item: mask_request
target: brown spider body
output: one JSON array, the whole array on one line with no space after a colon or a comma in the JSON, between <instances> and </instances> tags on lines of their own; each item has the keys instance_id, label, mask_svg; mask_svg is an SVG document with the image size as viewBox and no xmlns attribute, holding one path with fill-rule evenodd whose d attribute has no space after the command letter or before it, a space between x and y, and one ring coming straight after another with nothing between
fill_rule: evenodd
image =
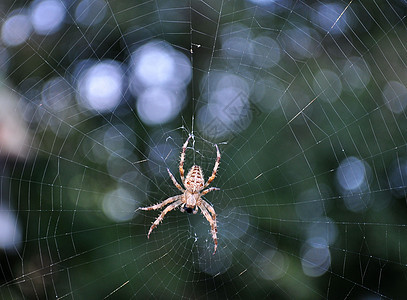
<instances>
[{"instance_id":1,"label":"brown spider body","mask_svg":"<svg viewBox=\"0 0 407 300\"><path fill-rule=\"evenodd\" d=\"M197 192L203 189L204 187L204 182L205 184L203 173L201 167L197 165L193 165L195 166L192 166L187 175L184 184L185 188L193 193Z\"/></svg>"},{"instance_id":2,"label":"brown spider body","mask_svg":"<svg viewBox=\"0 0 407 300\"><path fill-rule=\"evenodd\" d=\"M200 195L197 193L192 193L188 191L186 191L182 196L182 197L181 201L184 203L180 208L181 212L183 212L185 211L189 213L194 213L195 215L198 211L198 209L197 209L200 204L199 201Z\"/></svg>"},{"instance_id":3,"label":"brown spider body","mask_svg":"<svg viewBox=\"0 0 407 300\"><path fill-rule=\"evenodd\" d=\"M197 165L193 165L188 172L186 177L184 180L184 170L183 166L185 159L185 153L191 134L184 144L182 149L179 169L181 180L185 188L185 189L178 183L168 168L167 170L173 183L182 193L181 195L171 197L158 204L147 207L138 208L144 210L156 210L168 205L154 222L150 228L147 236L149 237L152 231L162 220L167 213L179 206L181 211L196 214L200 208L200 210L210 224L212 236L215 245L213 254L215 254L217 247L217 234L216 213L212 206L204 200L201 197L212 191L219 190L219 188L213 187L206 189L205 188L215 179L220 160L220 153L217 145L215 144L217 152L217 157L212 174L206 183L205 182L203 173L201 167Z\"/></svg>"}]
</instances>

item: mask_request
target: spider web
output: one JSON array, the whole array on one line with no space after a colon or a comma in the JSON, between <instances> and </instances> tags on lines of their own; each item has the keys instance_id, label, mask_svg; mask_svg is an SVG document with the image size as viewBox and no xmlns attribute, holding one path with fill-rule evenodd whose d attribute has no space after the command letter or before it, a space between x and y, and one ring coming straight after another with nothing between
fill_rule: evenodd
<instances>
[{"instance_id":1,"label":"spider web","mask_svg":"<svg viewBox=\"0 0 407 300\"><path fill-rule=\"evenodd\" d=\"M1 297L5 299L36 298L253 298L403 298L406 275L406 196L407 192L406 117L407 96L406 81L407 34L405 21L407 6L406 1L166 1L39 0L35 1L3 1L0 5L1 42L0 47L0 184ZM139 211L138 207L155 204L179 193L167 174L167 168L180 180L178 170L181 147L189 135L193 136L186 152L185 170L196 164L202 167L206 179L210 176L216 157L215 143L219 146L222 157L217 176L211 185L221 188L203 197L215 208L218 224L218 250L214 256L209 224L203 216L171 211L147 238L147 232L160 211Z\"/></svg>"}]
</instances>

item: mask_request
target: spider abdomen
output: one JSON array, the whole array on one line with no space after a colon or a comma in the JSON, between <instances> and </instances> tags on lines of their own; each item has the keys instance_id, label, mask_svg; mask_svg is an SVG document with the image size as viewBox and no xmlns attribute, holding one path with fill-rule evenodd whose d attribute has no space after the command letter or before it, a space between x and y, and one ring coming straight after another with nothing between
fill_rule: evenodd
<instances>
[{"instance_id":1,"label":"spider abdomen","mask_svg":"<svg viewBox=\"0 0 407 300\"><path fill-rule=\"evenodd\" d=\"M203 189L204 185L204 178L202 170L200 166L196 165L192 166L187 175L185 179L185 188L190 191L193 192L197 192Z\"/></svg>"}]
</instances>

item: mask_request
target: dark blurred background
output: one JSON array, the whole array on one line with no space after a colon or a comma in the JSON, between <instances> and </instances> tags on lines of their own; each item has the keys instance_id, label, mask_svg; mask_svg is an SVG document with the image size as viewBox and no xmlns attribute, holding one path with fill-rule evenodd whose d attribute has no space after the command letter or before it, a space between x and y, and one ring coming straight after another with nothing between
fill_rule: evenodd
<instances>
[{"instance_id":1,"label":"dark blurred background","mask_svg":"<svg viewBox=\"0 0 407 300\"><path fill-rule=\"evenodd\" d=\"M407 256L407 156L406 151L407 61L406 1L281 1L277 0L203 1L49 0L21 1L1 0L0 7L0 298L5 299L197 298L358 299L404 298ZM187 152L185 168L198 163L208 178L217 155L213 144L218 143L223 158L214 185L222 189L204 196L217 212L219 245L214 256L209 224L201 215L188 215L172 210L147 240L147 231L159 212L138 212L137 207L155 204L179 193L166 174L169 167L179 182L178 166L181 147L190 134L194 134Z\"/></svg>"}]
</instances>

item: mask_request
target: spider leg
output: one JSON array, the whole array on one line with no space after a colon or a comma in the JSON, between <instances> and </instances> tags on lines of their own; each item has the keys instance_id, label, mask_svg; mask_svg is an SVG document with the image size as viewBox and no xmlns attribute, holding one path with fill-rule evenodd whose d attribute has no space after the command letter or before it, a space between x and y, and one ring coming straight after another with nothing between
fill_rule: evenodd
<instances>
[{"instance_id":1,"label":"spider leg","mask_svg":"<svg viewBox=\"0 0 407 300\"><path fill-rule=\"evenodd\" d=\"M213 255L216 253L218 241L217 243L217 229L216 218L216 214L214 210L206 201L202 200L201 205L199 206L203 214L207 220L210 224L211 228L211 232L214 243L214 250ZM211 212L212 216L212 218L208 211L208 210Z\"/></svg>"},{"instance_id":2,"label":"spider leg","mask_svg":"<svg viewBox=\"0 0 407 300\"><path fill-rule=\"evenodd\" d=\"M209 203L202 199L203 200L201 200L203 204L212 215L213 220L215 221L215 225L216 231L217 233L216 218L216 213L214 209Z\"/></svg>"},{"instance_id":3,"label":"spider leg","mask_svg":"<svg viewBox=\"0 0 407 300\"><path fill-rule=\"evenodd\" d=\"M218 169L221 157L219 149L216 143L215 145L217 152L217 156L213 170L212 174L208 180L205 184L203 188L205 188L215 179L217 170Z\"/></svg>"},{"instance_id":4,"label":"spider leg","mask_svg":"<svg viewBox=\"0 0 407 300\"><path fill-rule=\"evenodd\" d=\"M177 201L171 204L164 209L151 226L148 233L147 237L148 239L152 231L155 227L159 225L159 224L163 219L166 214L177 207L182 204L182 201L180 200Z\"/></svg>"},{"instance_id":5,"label":"spider leg","mask_svg":"<svg viewBox=\"0 0 407 300\"><path fill-rule=\"evenodd\" d=\"M175 201L180 198L181 195L177 195L169 198L165 200L160 203L151 206L145 207L140 207L137 209L146 210L156 210L161 208L166 205Z\"/></svg>"},{"instance_id":6,"label":"spider leg","mask_svg":"<svg viewBox=\"0 0 407 300\"><path fill-rule=\"evenodd\" d=\"M173 183L180 191L184 193L185 191L181 186L176 180L175 178L169 169L167 168L168 173Z\"/></svg>"},{"instance_id":7,"label":"spider leg","mask_svg":"<svg viewBox=\"0 0 407 300\"><path fill-rule=\"evenodd\" d=\"M182 148L181 157L179 166L179 170L182 183L184 184L184 169L183 167L185 159L185 153L189 140L192 136L193 135L189 135L189 136L184 144Z\"/></svg>"},{"instance_id":8,"label":"spider leg","mask_svg":"<svg viewBox=\"0 0 407 300\"><path fill-rule=\"evenodd\" d=\"M221 189L216 187L212 187L210 188L209 188L205 190L203 190L200 194L200 196L203 196L212 191L216 191Z\"/></svg>"}]
</instances>

